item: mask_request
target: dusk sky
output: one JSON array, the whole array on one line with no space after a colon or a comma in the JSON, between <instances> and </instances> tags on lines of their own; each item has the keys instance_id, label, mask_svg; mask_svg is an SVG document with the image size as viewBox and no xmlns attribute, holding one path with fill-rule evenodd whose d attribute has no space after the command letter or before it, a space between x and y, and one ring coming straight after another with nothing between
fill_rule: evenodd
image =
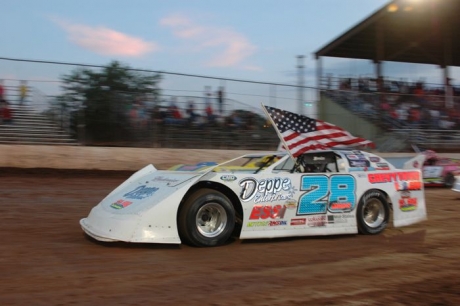
<instances>
[{"instance_id":1,"label":"dusk sky","mask_svg":"<svg viewBox=\"0 0 460 306\"><path fill-rule=\"evenodd\" d=\"M1 38L0 57L101 65L117 60L134 68L266 82L297 84L297 55L305 55L305 85L315 86L315 63L312 54L389 2L388 0L244 0L223 1L219 0L65 0L3 0L0 12ZM22 79L28 80L45 94L55 94L58 86L52 85L64 73L69 73L72 67L59 67L0 60L0 78L13 85ZM441 70L432 66L385 63L382 69L385 75L415 79L423 76L428 81L439 83L442 75ZM367 61L326 58L323 63L324 72L336 75L359 74L374 74L374 67Z\"/></svg>"}]
</instances>

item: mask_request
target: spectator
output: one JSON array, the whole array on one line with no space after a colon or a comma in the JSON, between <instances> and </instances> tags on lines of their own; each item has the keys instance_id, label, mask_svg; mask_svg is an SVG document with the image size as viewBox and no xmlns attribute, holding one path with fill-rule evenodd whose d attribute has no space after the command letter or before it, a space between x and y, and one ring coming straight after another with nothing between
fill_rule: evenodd
<instances>
[{"instance_id":1,"label":"spectator","mask_svg":"<svg viewBox=\"0 0 460 306\"><path fill-rule=\"evenodd\" d=\"M396 107L396 111L398 118L399 123L402 125L404 125L407 121L408 117L408 113L406 108L405 105L401 104Z\"/></svg>"},{"instance_id":2,"label":"spectator","mask_svg":"<svg viewBox=\"0 0 460 306\"><path fill-rule=\"evenodd\" d=\"M238 115L236 111L232 111L234 112L230 116L226 118L226 125L229 130L235 130L240 128L242 123L241 119Z\"/></svg>"},{"instance_id":3,"label":"spectator","mask_svg":"<svg viewBox=\"0 0 460 306\"><path fill-rule=\"evenodd\" d=\"M455 123L455 129L459 129L460 127L460 112L457 105L457 108L455 108L449 109L448 114L449 118Z\"/></svg>"},{"instance_id":4,"label":"spectator","mask_svg":"<svg viewBox=\"0 0 460 306\"><path fill-rule=\"evenodd\" d=\"M163 125L164 121L166 117L167 116L166 111L162 110L160 106L156 105L153 109L151 113L151 118L154 124L157 125Z\"/></svg>"},{"instance_id":5,"label":"spectator","mask_svg":"<svg viewBox=\"0 0 460 306\"><path fill-rule=\"evenodd\" d=\"M166 117L164 122L167 124L176 125L181 125L183 122L183 118L181 113L180 110L176 104L176 97L171 97L171 101L169 106L168 108L167 117Z\"/></svg>"},{"instance_id":6,"label":"spectator","mask_svg":"<svg viewBox=\"0 0 460 306\"><path fill-rule=\"evenodd\" d=\"M445 107L450 109L454 107L454 102L453 97L454 93L453 92L453 88L451 85L451 80L450 78L446 78L445 85Z\"/></svg>"},{"instance_id":7,"label":"spectator","mask_svg":"<svg viewBox=\"0 0 460 306\"><path fill-rule=\"evenodd\" d=\"M138 109L138 115L139 123L140 127L144 128L147 127L149 119L148 112L145 102L143 101L141 97L138 97L136 101L136 102Z\"/></svg>"},{"instance_id":8,"label":"spectator","mask_svg":"<svg viewBox=\"0 0 460 306\"><path fill-rule=\"evenodd\" d=\"M210 102L206 104L206 108L205 110L207 122L208 125L213 126L216 124L216 117L215 117L211 103Z\"/></svg>"},{"instance_id":9,"label":"spectator","mask_svg":"<svg viewBox=\"0 0 460 306\"><path fill-rule=\"evenodd\" d=\"M224 115L223 114L224 95L224 88L221 86L220 86L218 91L217 92L218 103L219 111L220 116Z\"/></svg>"},{"instance_id":10,"label":"spectator","mask_svg":"<svg viewBox=\"0 0 460 306\"><path fill-rule=\"evenodd\" d=\"M439 123L440 117L441 115L439 110L436 107L429 110L430 114L430 120L431 118L430 127L431 129L435 129L439 128Z\"/></svg>"},{"instance_id":11,"label":"spectator","mask_svg":"<svg viewBox=\"0 0 460 306\"><path fill-rule=\"evenodd\" d=\"M205 105L211 104L212 94L211 90L211 86L205 86L204 95L204 99Z\"/></svg>"},{"instance_id":12,"label":"spectator","mask_svg":"<svg viewBox=\"0 0 460 306\"><path fill-rule=\"evenodd\" d=\"M198 115L195 111L194 101L192 100L190 100L187 108L186 113L188 117L188 122L190 126L194 125L196 122Z\"/></svg>"},{"instance_id":13,"label":"spectator","mask_svg":"<svg viewBox=\"0 0 460 306\"><path fill-rule=\"evenodd\" d=\"M414 128L418 128L421 120L421 115L420 108L416 106L409 108L408 118L409 124Z\"/></svg>"},{"instance_id":14,"label":"spectator","mask_svg":"<svg viewBox=\"0 0 460 306\"><path fill-rule=\"evenodd\" d=\"M28 92L27 82L24 80L22 80L19 89L19 94L20 100L19 98L20 106L23 106L26 100Z\"/></svg>"},{"instance_id":15,"label":"spectator","mask_svg":"<svg viewBox=\"0 0 460 306\"><path fill-rule=\"evenodd\" d=\"M129 113L131 124L134 128L139 128L140 124L139 108L138 104L134 103Z\"/></svg>"},{"instance_id":16,"label":"spectator","mask_svg":"<svg viewBox=\"0 0 460 306\"><path fill-rule=\"evenodd\" d=\"M431 114L428 108L422 108L421 111L421 120L420 124L422 128L428 129L431 127L431 123L432 119L431 118Z\"/></svg>"},{"instance_id":17,"label":"spectator","mask_svg":"<svg viewBox=\"0 0 460 306\"><path fill-rule=\"evenodd\" d=\"M447 130L453 129L456 123L450 120L449 120L448 116L442 115L438 123L440 129Z\"/></svg>"},{"instance_id":18,"label":"spectator","mask_svg":"<svg viewBox=\"0 0 460 306\"><path fill-rule=\"evenodd\" d=\"M12 113L8 102L4 99L2 99L0 105L1 122L7 124L11 124L12 122Z\"/></svg>"},{"instance_id":19,"label":"spectator","mask_svg":"<svg viewBox=\"0 0 460 306\"><path fill-rule=\"evenodd\" d=\"M0 80L0 101L3 101L1 100L6 99L5 88L3 82L3 80Z\"/></svg>"},{"instance_id":20,"label":"spectator","mask_svg":"<svg viewBox=\"0 0 460 306\"><path fill-rule=\"evenodd\" d=\"M246 119L245 125L247 130L255 130L256 127L254 113L250 112L248 112Z\"/></svg>"}]
</instances>

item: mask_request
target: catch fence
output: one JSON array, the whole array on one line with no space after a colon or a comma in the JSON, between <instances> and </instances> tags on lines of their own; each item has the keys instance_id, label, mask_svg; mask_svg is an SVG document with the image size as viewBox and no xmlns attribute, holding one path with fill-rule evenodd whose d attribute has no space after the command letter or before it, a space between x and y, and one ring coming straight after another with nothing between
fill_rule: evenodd
<instances>
[{"instance_id":1,"label":"catch fence","mask_svg":"<svg viewBox=\"0 0 460 306\"><path fill-rule=\"evenodd\" d=\"M0 63L4 71L4 75L14 75L14 78L3 78L7 100L14 106L19 105L19 85L22 80L27 81L28 93L25 104L37 112L45 114L84 145L99 145L159 147L262 149L270 150L278 147L279 140L273 128L269 124L260 104L282 108L295 112L301 111L310 116L317 115L311 106L317 95L317 89L296 84L281 84L149 70L128 68L134 73L146 76L160 75L161 79L158 85L158 95L141 95L107 88L107 96L116 111L112 113L90 113L86 104L78 98L62 101L64 78L77 69L88 69L95 72L101 71L104 66L0 58ZM218 92L221 88L223 92L222 103L219 103ZM172 105L177 108L177 114L173 114ZM94 129L104 129L99 131L94 136ZM91 104L98 101L86 101ZM192 104L193 112L189 112Z\"/></svg>"}]
</instances>

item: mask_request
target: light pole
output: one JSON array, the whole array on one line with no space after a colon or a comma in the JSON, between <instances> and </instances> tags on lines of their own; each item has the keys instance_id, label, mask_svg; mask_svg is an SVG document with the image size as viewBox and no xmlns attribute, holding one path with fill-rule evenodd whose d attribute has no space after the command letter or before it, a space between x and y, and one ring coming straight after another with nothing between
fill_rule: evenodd
<instances>
[{"instance_id":1,"label":"light pole","mask_svg":"<svg viewBox=\"0 0 460 306\"><path fill-rule=\"evenodd\" d=\"M298 66L297 64L298 72L298 114L303 115L303 111L304 91L304 67L303 63L304 57L303 55L298 55L297 58Z\"/></svg>"}]
</instances>

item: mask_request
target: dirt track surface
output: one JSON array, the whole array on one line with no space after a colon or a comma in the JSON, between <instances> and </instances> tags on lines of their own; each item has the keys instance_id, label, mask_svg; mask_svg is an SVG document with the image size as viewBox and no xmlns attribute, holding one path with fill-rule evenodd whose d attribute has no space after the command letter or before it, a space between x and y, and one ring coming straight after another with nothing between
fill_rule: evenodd
<instances>
[{"instance_id":1,"label":"dirt track surface","mask_svg":"<svg viewBox=\"0 0 460 306\"><path fill-rule=\"evenodd\" d=\"M86 237L79 226L79 220L110 191L128 177L127 173L111 173L32 171L24 172L3 169L0 176L0 251L0 305L231 305L460 305L460 221L460 198L447 189L426 189L429 220L419 224L399 229L390 227L383 234L376 236L355 235L266 240L234 241L230 244L215 248L194 248L184 245L142 245L119 243L103 244Z\"/></svg>"}]
</instances>

